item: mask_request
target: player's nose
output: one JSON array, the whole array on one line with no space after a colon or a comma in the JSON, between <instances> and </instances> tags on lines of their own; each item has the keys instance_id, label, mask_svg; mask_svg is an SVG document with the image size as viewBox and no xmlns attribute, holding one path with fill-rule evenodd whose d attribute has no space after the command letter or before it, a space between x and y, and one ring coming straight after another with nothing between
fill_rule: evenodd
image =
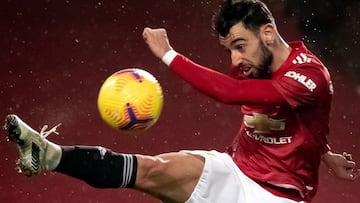
<instances>
[{"instance_id":1,"label":"player's nose","mask_svg":"<svg viewBox=\"0 0 360 203\"><path fill-rule=\"evenodd\" d=\"M243 54L237 51L231 51L231 62L233 66L238 66L243 63Z\"/></svg>"}]
</instances>

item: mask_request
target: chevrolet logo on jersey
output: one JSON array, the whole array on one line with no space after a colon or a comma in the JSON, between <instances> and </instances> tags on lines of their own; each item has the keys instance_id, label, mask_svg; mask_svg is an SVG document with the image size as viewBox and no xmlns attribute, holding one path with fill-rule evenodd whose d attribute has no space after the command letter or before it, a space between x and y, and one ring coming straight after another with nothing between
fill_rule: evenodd
<instances>
[{"instance_id":1,"label":"chevrolet logo on jersey","mask_svg":"<svg viewBox=\"0 0 360 203\"><path fill-rule=\"evenodd\" d=\"M259 142L261 142L267 144L273 144L277 145L288 144L292 142L292 137L290 136L276 137L269 137L264 134L270 134L272 130L273 131L283 131L285 128L285 124L284 119L275 119L269 118L269 116L264 114L254 113L253 112L253 116L248 115L244 115L244 123L246 127L253 129L253 132L246 130L245 129L246 135Z\"/></svg>"},{"instance_id":2,"label":"chevrolet logo on jersey","mask_svg":"<svg viewBox=\"0 0 360 203\"><path fill-rule=\"evenodd\" d=\"M248 115L244 115L244 125L255 130L253 133L259 134L262 134L271 133L271 129L273 131L280 131L285 129L285 123L283 119L278 119L280 120L269 118L269 116L268 115L256 113L253 113L253 116Z\"/></svg>"}]
</instances>

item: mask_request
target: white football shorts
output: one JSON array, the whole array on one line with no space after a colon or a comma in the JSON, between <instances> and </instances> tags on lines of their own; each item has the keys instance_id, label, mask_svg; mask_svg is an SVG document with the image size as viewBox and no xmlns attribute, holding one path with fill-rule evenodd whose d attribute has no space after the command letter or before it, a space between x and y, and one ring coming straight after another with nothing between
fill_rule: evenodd
<instances>
[{"instance_id":1,"label":"white football shorts","mask_svg":"<svg viewBox=\"0 0 360 203\"><path fill-rule=\"evenodd\" d=\"M263 188L258 184L243 173L236 165L228 154L219 152L214 150L210 151L196 150L182 150L181 152L199 155L205 158L205 165L201 176L191 196L185 203L297 203L296 201L281 197L276 196ZM302 201L301 203L306 203Z\"/></svg>"}]
</instances>

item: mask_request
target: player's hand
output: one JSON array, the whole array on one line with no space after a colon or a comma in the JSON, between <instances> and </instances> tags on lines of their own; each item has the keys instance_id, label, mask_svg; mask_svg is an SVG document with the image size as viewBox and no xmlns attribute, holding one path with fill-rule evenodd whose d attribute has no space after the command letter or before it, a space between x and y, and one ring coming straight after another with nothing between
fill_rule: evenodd
<instances>
[{"instance_id":1,"label":"player's hand","mask_svg":"<svg viewBox=\"0 0 360 203\"><path fill-rule=\"evenodd\" d=\"M358 177L360 173L360 169L356 169L356 165L352 158L352 155L345 152L343 152L343 154L334 153L330 151L323 155L322 159L328 167L330 173L341 179L348 180L354 180Z\"/></svg>"},{"instance_id":2,"label":"player's hand","mask_svg":"<svg viewBox=\"0 0 360 203\"><path fill-rule=\"evenodd\" d=\"M166 30L162 28L154 29L146 27L143 31L143 38L145 42L146 42L153 54L157 57L161 59L167 51L171 50L172 48L170 45L167 35L167 34Z\"/></svg>"}]
</instances>

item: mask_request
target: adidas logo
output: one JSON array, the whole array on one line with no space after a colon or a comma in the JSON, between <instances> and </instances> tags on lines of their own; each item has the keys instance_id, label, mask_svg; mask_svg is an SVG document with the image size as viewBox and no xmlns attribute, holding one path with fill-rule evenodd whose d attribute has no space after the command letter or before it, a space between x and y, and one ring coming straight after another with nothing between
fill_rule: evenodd
<instances>
[{"instance_id":1,"label":"adidas logo","mask_svg":"<svg viewBox=\"0 0 360 203\"><path fill-rule=\"evenodd\" d=\"M302 53L299 54L301 55L296 56L295 59L292 60L292 62L293 64L297 64L310 63L312 59L306 56L306 54Z\"/></svg>"}]
</instances>

